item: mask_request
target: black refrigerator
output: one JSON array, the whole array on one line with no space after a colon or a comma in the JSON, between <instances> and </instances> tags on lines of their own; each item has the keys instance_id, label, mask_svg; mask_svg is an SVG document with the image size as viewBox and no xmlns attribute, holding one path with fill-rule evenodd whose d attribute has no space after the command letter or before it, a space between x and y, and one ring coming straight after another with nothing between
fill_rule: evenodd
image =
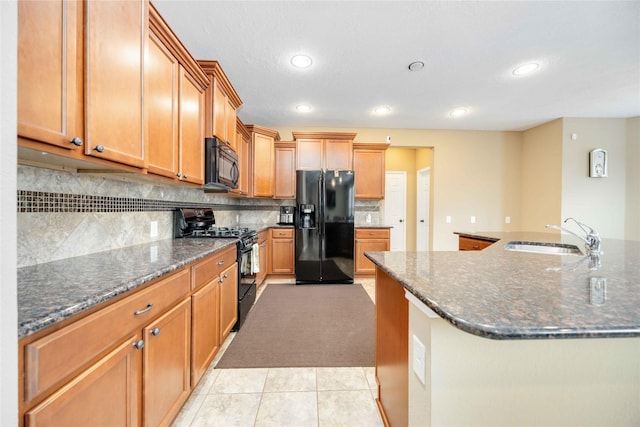
<instances>
[{"instance_id":1,"label":"black refrigerator","mask_svg":"<svg viewBox=\"0 0 640 427\"><path fill-rule=\"evenodd\" d=\"M338 170L312 170L304 171L299 169L296 173L296 203L297 207L295 225L295 262L296 284L352 284L354 275L354 171Z\"/></svg>"}]
</instances>

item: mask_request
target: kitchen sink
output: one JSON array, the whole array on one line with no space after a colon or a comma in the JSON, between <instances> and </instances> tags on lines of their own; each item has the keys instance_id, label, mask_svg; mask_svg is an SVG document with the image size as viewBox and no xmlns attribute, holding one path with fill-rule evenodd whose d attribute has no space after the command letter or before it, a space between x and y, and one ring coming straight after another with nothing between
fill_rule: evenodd
<instances>
[{"instance_id":1,"label":"kitchen sink","mask_svg":"<svg viewBox=\"0 0 640 427\"><path fill-rule=\"evenodd\" d=\"M510 251L547 254L564 255L577 255L579 256L584 255L582 251L577 246L569 244L537 242L515 241L511 241L504 246L504 249Z\"/></svg>"}]
</instances>

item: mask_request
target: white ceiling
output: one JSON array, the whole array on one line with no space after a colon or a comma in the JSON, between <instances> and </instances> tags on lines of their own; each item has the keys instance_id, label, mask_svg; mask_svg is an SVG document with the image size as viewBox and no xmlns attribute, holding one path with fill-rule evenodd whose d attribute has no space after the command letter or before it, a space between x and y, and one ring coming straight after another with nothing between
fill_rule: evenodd
<instances>
[{"instance_id":1,"label":"white ceiling","mask_svg":"<svg viewBox=\"0 0 640 427\"><path fill-rule=\"evenodd\" d=\"M195 58L218 60L244 103L238 114L244 123L266 126L350 127L439 129L523 130L559 117L610 117L623 118L640 116L640 1L303 1L199 1L151 0ZM511 71L519 64L533 60L541 62L542 68L532 76L515 78ZM295 53L306 53L313 58L313 65L305 70L291 69L290 58ZM460 118L451 118L448 112L456 107L467 107L470 113ZM384 117L372 113L373 107L387 104L393 111ZM314 109L309 113L296 113L295 105L308 102ZM425 62L424 70L409 72L408 64L417 60Z\"/></svg>"}]
</instances>

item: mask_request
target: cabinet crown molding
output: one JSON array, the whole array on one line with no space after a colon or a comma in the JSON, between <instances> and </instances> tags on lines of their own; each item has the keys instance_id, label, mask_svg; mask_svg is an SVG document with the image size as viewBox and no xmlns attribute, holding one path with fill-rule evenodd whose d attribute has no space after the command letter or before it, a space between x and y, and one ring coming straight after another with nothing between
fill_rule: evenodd
<instances>
[{"instance_id":1,"label":"cabinet crown molding","mask_svg":"<svg viewBox=\"0 0 640 427\"><path fill-rule=\"evenodd\" d=\"M233 106L237 109L242 105L242 101L224 72L218 61L214 60L198 60L198 63L207 75L217 79L223 90L230 100Z\"/></svg>"},{"instance_id":2,"label":"cabinet crown molding","mask_svg":"<svg viewBox=\"0 0 640 427\"><path fill-rule=\"evenodd\" d=\"M380 150L386 150L390 145L391 144L385 143L373 143L357 142L359 143L354 142L353 145L353 150L357 149Z\"/></svg>"},{"instance_id":3,"label":"cabinet crown molding","mask_svg":"<svg viewBox=\"0 0 640 427\"><path fill-rule=\"evenodd\" d=\"M328 132L292 132L293 137L295 140L300 139L319 139L342 140L354 140L357 134L357 133Z\"/></svg>"},{"instance_id":4,"label":"cabinet crown molding","mask_svg":"<svg viewBox=\"0 0 640 427\"><path fill-rule=\"evenodd\" d=\"M278 131L273 130L256 125L250 124L249 125L245 125L245 128L251 133L255 133L253 132L259 133L266 136L274 138L275 142L280 140L280 136Z\"/></svg>"}]
</instances>

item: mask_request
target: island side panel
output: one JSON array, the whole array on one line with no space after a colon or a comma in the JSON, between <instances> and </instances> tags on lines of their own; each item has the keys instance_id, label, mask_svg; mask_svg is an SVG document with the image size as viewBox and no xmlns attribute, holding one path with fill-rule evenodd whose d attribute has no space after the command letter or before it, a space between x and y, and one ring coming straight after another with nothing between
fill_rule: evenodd
<instances>
[{"instance_id":1,"label":"island side panel","mask_svg":"<svg viewBox=\"0 0 640 427\"><path fill-rule=\"evenodd\" d=\"M410 338L415 334L426 347L426 385L421 384L415 375L410 375L409 392L411 405L410 425L433 426L448 425L501 426L534 425L590 426L619 426L640 425L640 338L569 339L555 340L492 340L475 336L459 330L440 318L429 317L412 302L409 312ZM410 360L409 373L414 369Z\"/></svg>"},{"instance_id":2,"label":"island side panel","mask_svg":"<svg viewBox=\"0 0 640 427\"><path fill-rule=\"evenodd\" d=\"M378 386L378 397L376 401L384 421L387 426L408 426L408 323L409 319L408 308L408 302L405 297L404 288L380 269L376 267L376 353L375 357L376 375Z\"/></svg>"}]
</instances>

